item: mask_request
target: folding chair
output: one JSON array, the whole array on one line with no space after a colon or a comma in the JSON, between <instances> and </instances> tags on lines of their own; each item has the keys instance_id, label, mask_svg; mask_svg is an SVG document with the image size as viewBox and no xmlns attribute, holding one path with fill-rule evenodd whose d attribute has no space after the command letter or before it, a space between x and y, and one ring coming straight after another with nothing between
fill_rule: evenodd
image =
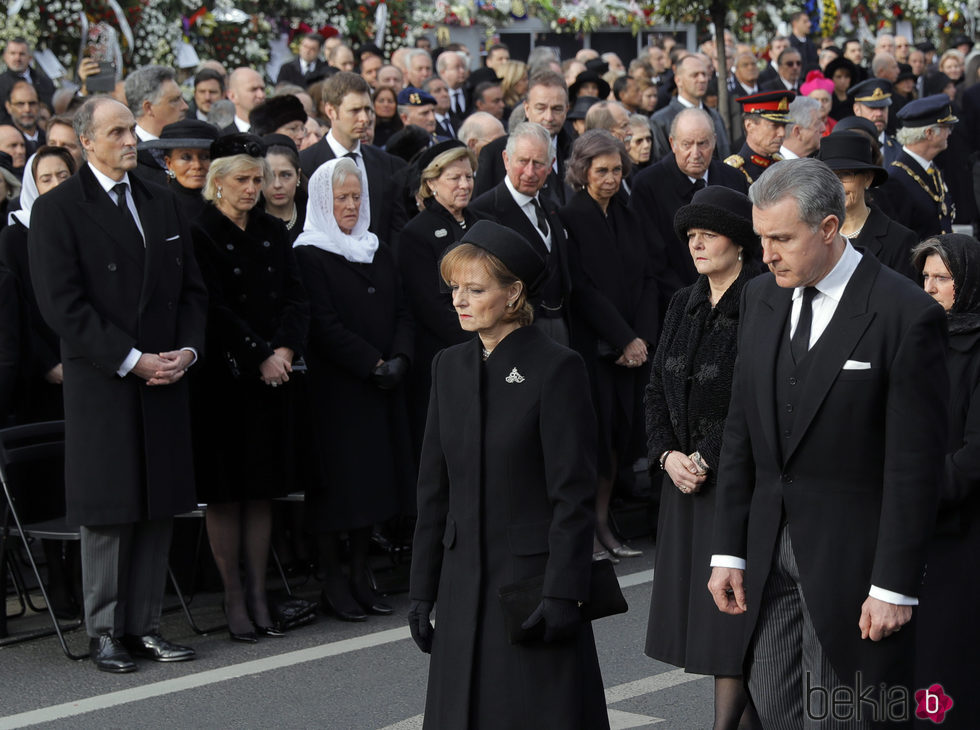
<instances>
[{"instance_id":1,"label":"folding chair","mask_svg":"<svg viewBox=\"0 0 980 730\"><path fill-rule=\"evenodd\" d=\"M88 653L76 654L70 651L63 632L80 627L81 621L63 627L55 615L37 563L31 549L31 542L39 539L62 540L80 540L79 528L66 523L64 503L64 421L51 421L0 430L0 483L3 489L3 519L0 531L0 567L8 557L8 539L19 536L27 560L33 572L52 623L52 628L24 632L0 640L0 646L56 634L66 657L79 661L88 657Z\"/></svg>"}]
</instances>

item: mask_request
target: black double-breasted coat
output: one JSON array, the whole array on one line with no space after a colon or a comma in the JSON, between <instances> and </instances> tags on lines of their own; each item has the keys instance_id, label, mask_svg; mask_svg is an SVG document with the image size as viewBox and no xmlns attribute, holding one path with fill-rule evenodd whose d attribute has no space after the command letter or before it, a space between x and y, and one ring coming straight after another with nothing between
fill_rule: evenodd
<instances>
[{"instance_id":1,"label":"black double-breasted coat","mask_svg":"<svg viewBox=\"0 0 980 730\"><path fill-rule=\"evenodd\" d=\"M586 623L568 641L509 644L497 593L501 586L544 574L543 595L579 601L588 600L594 523L595 465L595 425L584 364L577 354L555 343L536 327L522 327L505 336L484 364L478 339L441 351L433 362L433 384L418 484L418 518L414 542L410 592L412 599L436 603L437 620L431 658L425 714L425 728L601 728L609 726L591 626Z\"/></svg>"},{"instance_id":2,"label":"black double-breasted coat","mask_svg":"<svg viewBox=\"0 0 980 730\"><path fill-rule=\"evenodd\" d=\"M747 624L746 647L757 620L783 514L790 534L807 608L821 645L840 679L851 684L860 669L866 686L909 680L913 630L895 633L880 641L862 640L857 624L871 585L906 596L919 595L928 538L934 521L946 445L949 382L946 370L946 340L943 310L923 291L870 256L864 256L848 282L831 321L810 351L806 386L799 396L790 435L782 434L777 416L776 356L788 333L793 290L779 287L770 273L750 281L743 290L736 365L718 472L717 500L712 554L746 557Z\"/></svg>"},{"instance_id":3,"label":"black double-breasted coat","mask_svg":"<svg viewBox=\"0 0 980 730\"><path fill-rule=\"evenodd\" d=\"M193 378L193 406L199 500L208 503L272 497L291 492L294 409L293 393L298 376L274 389L261 381L260 365L279 347L290 348L297 359L304 351L309 321L309 305L283 222L259 210L250 211L244 231L211 204L207 205L191 227L195 251L209 294L207 341L208 357Z\"/></svg>"},{"instance_id":4,"label":"black double-breasted coat","mask_svg":"<svg viewBox=\"0 0 980 730\"><path fill-rule=\"evenodd\" d=\"M410 379L411 385L410 402L411 418L417 451L421 446L429 395L432 357L441 349L464 341L475 336L461 328L447 287L440 277L439 264L445 251L463 236L464 230L450 213L431 198L426 207L402 229L397 258L404 289L415 323L415 355ZM464 208L463 216L468 229L476 220L476 216Z\"/></svg>"},{"instance_id":5,"label":"black double-breasted coat","mask_svg":"<svg viewBox=\"0 0 980 730\"><path fill-rule=\"evenodd\" d=\"M403 383L390 391L378 388L369 378L378 361L401 355L413 358L414 327L391 251L382 242L370 263L354 263L334 253L309 245L296 246L295 254L311 304L310 332L306 358L309 367L308 388L318 478L308 497L313 528L321 532L363 527L389 519L402 510L411 511L415 473Z\"/></svg>"},{"instance_id":6,"label":"black double-breasted coat","mask_svg":"<svg viewBox=\"0 0 980 730\"><path fill-rule=\"evenodd\" d=\"M69 522L84 525L112 525L168 517L195 507L195 496L187 377L171 385L149 386L132 372L121 378L117 372L132 349L154 354L192 346L203 357L207 294L196 263L188 222L181 218L177 202L170 191L129 175L132 193L145 236L142 249L110 196L105 192L86 164L75 176L35 201L29 238L31 276L42 316L61 339L66 425L66 497Z\"/></svg>"},{"instance_id":7,"label":"black double-breasted coat","mask_svg":"<svg viewBox=\"0 0 980 730\"><path fill-rule=\"evenodd\" d=\"M883 264L918 283L919 275L913 269L911 258L911 250L920 241L915 233L889 217L876 206L871 206L869 215L858 236L852 240L853 246L866 250L872 254Z\"/></svg>"},{"instance_id":8,"label":"black double-breasted coat","mask_svg":"<svg viewBox=\"0 0 980 730\"><path fill-rule=\"evenodd\" d=\"M632 463L633 427L641 422L641 395L649 368L630 368L614 364L625 347L637 337L646 341L652 354L659 335L659 289L655 279L649 249L644 240L641 221L628 204L626 193L621 191L611 199L605 212L586 190L580 190L560 212L560 218L568 235L568 243L580 275L573 304L577 348L585 359L593 388L593 396L599 423L599 472L609 477L611 468L609 457L612 452Z\"/></svg>"}]
</instances>

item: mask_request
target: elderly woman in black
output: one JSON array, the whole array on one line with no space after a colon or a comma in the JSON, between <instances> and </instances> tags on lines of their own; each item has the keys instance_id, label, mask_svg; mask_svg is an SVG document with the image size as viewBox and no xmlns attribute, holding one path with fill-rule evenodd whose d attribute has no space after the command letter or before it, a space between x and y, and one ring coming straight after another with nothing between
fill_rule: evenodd
<instances>
[{"instance_id":1,"label":"elderly woman in black","mask_svg":"<svg viewBox=\"0 0 980 730\"><path fill-rule=\"evenodd\" d=\"M224 604L231 640L253 643L259 636L281 636L270 615L265 588L271 525L271 498L290 492L293 405L289 384L292 362L304 347L309 321L309 306L283 224L255 207L269 171L260 139L251 135L237 134L221 137L210 148L211 163L203 193L208 203L192 227L196 255L209 291L207 356L195 379L194 409L196 477L199 500L207 503L206 521L211 547L225 589ZM244 558L244 587L240 575L239 558Z\"/></svg>"},{"instance_id":2,"label":"elderly woman in black","mask_svg":"<svg viewBox=\"0 0 980 730\"><path fill-rule=\"evenodd\" d=\"M453 310L451 297L439 277L438 264L446 249L460 239L477 218L467 208L473 192L476 158L461 141L451 140L437 144L425 151L417 164L421 171L419 194L425 208L407 224L399 237L398 262L406 293L416 325L415 358L412 374L412 418L416 450L421 449L431 378L430 364L435 353L444 348L469 339L472 334L460 329L458 318Z\"/></svg>"},{"instance_id":3,"label":"elderly woman in black","mask_svg":"<svg viewBox=\"0 0 980 730\"><path fill-rule=\"evenodd\" d=\"M194 119L184 119L165 126L158 139L139 143L139 149L151 149L156 154L161 154L167 169L169 187L176 193L182 210L189 219L196 218L205 207L205 200L202 194L210 163L210 147L218 137L218 130L211 124Z\"/></svg>"},{"instance_id":4,"label":"elderly woman in black","mask_svg":"<svg viewBox=\"0 0 980 730\"><path fill-rule=\"evenodd\" d=\"M735 363L740 295L745 284L759 272L760 244L752 225L752 205L746 195L721 186L710 186L697 192L689 205L682 207L675 216L675 231L682 240L686 239L699 276L693 285L677 291L669 304L645 397L648 456L652 468L664 470L659 514L653 590L645 651L652 658L715 677L715 729L736 728L748 702L741 674L741 618L719 614L706 588L709 576L716 476Z\"/></svg>"},{"instance_id":5,"label":"elderly woman in black","mask_svg":"<svg viewBox=\"0 0 980 730\"><path fill-rule=\"evenodd\" d=\"M570 258L578 261L582 281L575 282L576 349L583 353L590 373L599 429L599 474L596 507L597 522L594 550L596 559L640 556L641 552L619 542L608 522L609 505L618 471L632 479L632 465L640 449L634 434L642 420L641 401L649 344L656 342L659 322L658 294L642 226L622 189L622 180L629 172L631 164L625 145L606 130L588 130L575 141L565 177L576 193L559 214L569 237Z\"/></svg>"},{"instance_id":6,"label":"elderly woman in black","mask_svg":"<svg viewBox=\"0 0 980 730\"><path fill-rule=\"evenodd\" d=\"M307 361L309 366L308 384L319 475L317 488L307 492L312 527L318 534L320 565L325 577L321 597L324 610L346 621L364 621L368 614L390 615L392 608L380 600L372 588L367 563L372 526L406 511L414 475L403 383L411 362L414 331L391 250L369 231L370 213L367 178L354 161L345 157L323 163L309 181L309 202L304 230L294 248L311 301L312 315ZM341 534L348 534L350 550L350 581L341 572Z\"/></svg>"},{"instance_id":7,"label":"elderly woman in black","mask_svg":"<svg viewBox=\"0 0 980 730\"><path fill-rule=\"evenodd\" d=\"M591 543L594 527L595 423L582 359L534 327L528 288L544 274L545 262L526 240L510 228L480 220L443 259L439 270L451 290L461 328L479 336L439 352L432 363L433 383L418 485L418 518L412 558L410 628L420 650L432 653L424 720L426 728L485 728L542 727L595 729L609 727L591 624L582 620L579 605L589 597ZM497 592L503 585L543 575L543 598L523 627L542 625L543 639L510 644ZM429 618L438 604L438 626L434 631Z\"/></svg>"},{"instance_id":8,"label":"elderly woman in black","mask_svg":"<svg viewBox=\"0 0 980 730\"><path fill-rule=\"evenodd\" d=\"M846 212L841 232L855 246L867 250L882 263L896 271L917 280L919 275L913 271L910 258L912 249L918 242L914 232L890 218L870 201L870 189L879 186L887 180L888 174L884 168L873 163L871 142L862 134L855 132L836 132L822 139L817 157L835 172L844 187Z\"/></svg>"},{"instance_id":9,"label":"elderly woman in black","mask_svg":"<svg viewBox=\"0 0 980 730\"><path fill-rule=\"evenodd\" d=\"M973 728L980 713L980 696L974 690L976 647L980 645L980 633L976 620L976 607L980 601L980 590L972 570L980 550L980 242L968 235L947 234L927 239L913 249L913 268L921 273L925 290L946 310L950 338L946 363L953 388L949 416L949 444L936 530L927 557L928 565L919 597L916 656L916 688L941 684L946 694L954 697L955 707L945 718L944 727Z\"/></svg>"}]
</instances>

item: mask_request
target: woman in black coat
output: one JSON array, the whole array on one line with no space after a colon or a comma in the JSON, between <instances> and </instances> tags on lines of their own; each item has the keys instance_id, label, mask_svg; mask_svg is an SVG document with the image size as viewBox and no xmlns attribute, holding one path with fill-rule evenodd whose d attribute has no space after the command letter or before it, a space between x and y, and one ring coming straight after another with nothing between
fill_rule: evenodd
<instances>
[{"instance_id":1,"label":"woman in black coat","mask_svg":"<svg viewBox=\"0 0 980 730\"><path fill-rule=\"evenodd\" d=\"M564 730L609 728L591 624L582 620L579 602L588 600L591 571L591 543L594 530L595 424L582 358L530 325L533 315L524 282L536 281L546 267L543 260L521 235L490 221L479 221L443 259L440 272L450 286L461 327L480 336L442 351L433 360L433 383L418 486L418 518L412 558L409 624L418 648L431 654L424 724L425 728L560 728ZM513 645L508 639L497 591L505 585L543 575L543 597L523 626L543 630L543 637ZM434 631L429 618L438 604L438 626Z\"/></svg>"},{"instance_id":2,"label":"woman in black coat","mask_svg":"<svg viewBox=\"0 0 980 730\"><path fill-rule=\"evenodd\" d=\"M638 451L634 432L642 421L641 396L645 378L649 344L656 342L659 322L658 291L640 222L631 208L620 183L632 164L623 143L604 130L590 130L576 139L567 168L567 181L578 192L559 213L569 239L570 257L577 260L582 279L575 283L576 348L584 355L590 373L599 429L599 477L596 503L597 525L594 547L595 559L639 556L641 552L622 544L609 528L608 509L618 470L632 476L632 464Z\"/></svg>"},{"instance_id":3,"label":"woman in black coat","mask_svg":"<svg viewBox=\"0 0 980 730\"><path fill-rule=\"evenodd\" d=\"M195 119L183 119L164 126L158 139L139 143L139 149L150 149L162 154L168 175L167 186L175 193L182 211L188 220L194 220L204 209L206 202L202 194L211 159L210 146L218 137L218 130L211 124Z\"/></svg>"},{"instance_id":4,"label":"woman in black coat","mask_svg":"<svg viewBox=\"0 0 980 730\"><path fill-rule=\"evenodd\" d=\"M0 263L7 268L15 281L19 297L21 340L20 371L17 392L11 404L14 423L28 423L63 419L62 372L59 338L44 321L39 311L29 270L28 237L32 206L38 197L61 184L75 172L74 160L68 150L60 147L42 146L27 161L20 199L20 209L9 214L9 225L0 232Z\"/></svg>"},{"instance_id":5,"label":"woman in black coat","mask_svg":"<svg viewBox=\"0 0 980 730\"><path fill-rule=\"evenodd\" d=\"M914 249L914 269L924 275L924 288L947 310L949 333L947 364L952 390L949 415L949 444L935 536L930 545L917 615L916 688L926 688L938 683L955 700L954 708L946 715L942 727L973 728L980 714L980 698L973 687L980 634L976 620L976 607L980 601L980 591L973 570L980 551L980 242L970 236L948 234L928 239Z\"/></svg>"},{"instance_id":6,"label":"woman in black coat","mask_svg":"<svg viewBox=\"0 0 980 730\"><path fill-rule=\"evenodd\" d=\"M854 246L868 251L882 263L918 282L919 274L911 267L911 252L918 242L918 237L914 232L890 218L875 205L869 205L870 189L880 185L889 177L885 169L873 163L872 143L863 135L855 133L836 133L823 138L817 157L834 170L844 187L846 215L840 231Z\"/></svg>"},{"instance_id":7,"label":"woman in black coat","mask_svg":"<svg viewBox=\"0 0 980 730\"><path fill-rule=\"evenodd\" d=\"M743 618L720 614L707 590L715 503L716 474L735 365L740 296L745 283L759 272L760 243L752 228L751 203L745 195L718 185L698 190L690 204L681 208L674 217L678 238L687 239L699 276L694 284L676 292L669 305L646 392L646 421L650 469L661 468L664 472L658 521L655 573L645 651L652 658L679 666L689 672L715 675L715 729L736 728L747 703L741 661Z\"/></svg>"},{"instance_id":8,"label":"woman in black coat","mask_svg":"<svg viewBox=\"0 0 980 730\"><path fill-rule=\"evenodd\" d=\"M421 450L431 379L431 360L439 350L471 338L472 334L462 331L452 305L451 297L439 277L438 264L444 252L462 237L466 230L476 222L476 216L467 209L472 193L476 158L460 141L452 140L437 144L427 150L417 164L422 171L419 195L424 202L424 209L404 227L399 238L398 263L405 291L416 326L414 364L410 375L411 393L411 413L416 452Z\"/></svg>"},{"instance_id":9,"label":"woman in black coat","mask_svg":"<svg viewBox=\"0 0 980 730\"><path fill-rule=\"evenodd\" d=\"M297 148L293 140L283 134L269 134L262 139L267 144L266 159L270 167L270 177L263 191L263 209L272 216L281 219L285 225L290 244L294 243L304 228L307 200Z\"/></svg>"},{"instance_id":10,"label":"woman in black coat","mask_svg":"<svg viewBox=\"0 0 980 730\"><path fill-rule=\"evenodd\" d=\"M265 593L271 522L271 499L291 491L293 400L289 383L293 359L303 351L309 322L309 306L282 222L255 208L268 172L260 140L252 135L235 134L221 138L211 146L211 165L203 194L209 202L192 227L195 252L209 292L207 356L194 379L195 457L199 500L208 503L206 518L210 543L225 589L225 609L232 640L255 642L258 635L282 636L273 626ZM240 581L239 544L244 546L245 585Z\"/></svg>"},{"instance_id":11,"label":"woman in black coat","mask_svg":"<svg viewBox=\"0 0 980 730\"><path fill-rule=\"evenodd\" d=\"M308 495L312 528L318 535L320 563L326 578L321 595L324 610L348 621L364 621L368 613L391 614L392 608L378 599L370 584L367 557L372 527L405 511L415 479L403 384L412 355L413 328L391 251L367 230L370 216L366 177L350 158L341 158L326 162L310 177L307 225L294 246L311 302L311 330L307 355L309 392L319 473L317 487ZM350 582L343 577L340 555L340 535L345 531L350 539Z\"/></svg>"}]
</instances>

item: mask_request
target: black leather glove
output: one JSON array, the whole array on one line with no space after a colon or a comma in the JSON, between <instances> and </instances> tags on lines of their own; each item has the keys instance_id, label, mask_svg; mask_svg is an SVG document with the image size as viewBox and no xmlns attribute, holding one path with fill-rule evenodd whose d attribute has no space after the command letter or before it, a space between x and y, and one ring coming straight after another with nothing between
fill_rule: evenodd
<instances>
[{"instance_id":1,"label":"black leather glove","mask_svg":"<svg viewBox=\"0 0 980 730\"><path fill-rule=\"evenodd\" d=\"M412 638L423 653L430 654L434 633L434 629L431 623L430 618L434 605L431 601L412 601L408 615L408 619Z\"/></svg>"},{"instance_id":2,"label":"black leather glove","mask_svg":"<svg viewBox=\"0 0 980 730\"><path fill-rule=\"evenodd\" d=\"M570 599L542 597L541 602L531 615L522 625L522 629L529 630L542 621L544 622L544 641L548 643L572 637L582 620L581 609L576 601Z\"/></svg>"},{"instance_id":3,"label":"black leather glove","mask_svg":"<svg viewBox=\"0 0 980 730\"><path fill-rule=\"evenodd\" d=\"M386 390L392 389L399 385L408 371L409 367L408 359L403 355L396 355L375 368L371 375L371 379L374 384L381 389Z\"/></svg>"}]
</instances>

